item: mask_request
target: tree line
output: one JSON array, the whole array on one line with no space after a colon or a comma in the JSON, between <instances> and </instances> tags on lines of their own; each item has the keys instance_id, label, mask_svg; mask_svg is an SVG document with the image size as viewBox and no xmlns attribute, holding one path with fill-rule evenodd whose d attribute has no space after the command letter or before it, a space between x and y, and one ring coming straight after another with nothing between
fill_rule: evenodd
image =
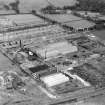
<instances>
[{"instance_id":1,"label":"tree line","mask_svg":"<svg viewBox=\"0 0 105 105\"><path fill-rule=\"evenodd\" d=\"M77 0L77 3L73 6L64 6L63 9L69 9L74 10L87 11L91 11L96 12L105 13L105 2L104 2L100 0Z\"/></svg>"}]
</instances>

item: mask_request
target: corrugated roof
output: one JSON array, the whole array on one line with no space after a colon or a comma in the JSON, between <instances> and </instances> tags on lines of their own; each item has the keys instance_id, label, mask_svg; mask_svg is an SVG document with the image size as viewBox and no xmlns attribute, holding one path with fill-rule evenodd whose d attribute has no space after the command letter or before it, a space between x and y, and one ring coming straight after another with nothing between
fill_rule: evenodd
<instances>
[{"instance_id":1,"label":"corrugated roof","mask_svg":"<svg viewBox=\"0 0 105 105\"><path fill-rule=\"evenodd\" d=\"M71 14L56 14L52 15L47 15L45 16L53 20L60 22L63 22L61 23L65 22L79 20L83 19L82 18L75 16Z\"/></svg>"},{"instance_id":2,"label":"corrugated roof","mask_svg":"<svg viewBox=\"0 0 105 105\"><path fill-rule=\"evenodd\" d=\"M67 42L60 42L56 43L47 45L49 46L44 46L44 48L41 48L36 51L42 56L45 57L46 55L46 58L50 58L58 55L59 54L64 54L77 51L77 47L72 45L73 44L71 44Z\"/></svg>"},{"instance_id":3,"label":"corrugated roof","mask_svg":"<svg viewBox=\"0 0 105 105\"><path fill-rule=\"evenodd\" d=\"M91 27L95 25L95 23L87 21L88 20L79 20L81 21L77 21L69 22L65 23L66 25L72 27L76 29L82 29Z\"/></svg>"},{"instance_id":4,"label":"corrugated roof","mask_svg":"<svg viewBox=\"0 0 105 105\"><path fill-rule=\"evenodd\" d=\"M36 16L29 14L23 14L19 15L9 15L4 17L16 23L17 24L21 24L34 23L43 23L45 21L40 18Z\"/></svg>"},{"instance_id":5,"label":"corrugated roof","mask_svg":"<svg viewBox=\"0 0 105 105\"><path fill-rule=\"evenodd\" d=\"M0 10L0 15L3 14L15 14L15 11L11 10Z\"/></svg>"}]
</instances>

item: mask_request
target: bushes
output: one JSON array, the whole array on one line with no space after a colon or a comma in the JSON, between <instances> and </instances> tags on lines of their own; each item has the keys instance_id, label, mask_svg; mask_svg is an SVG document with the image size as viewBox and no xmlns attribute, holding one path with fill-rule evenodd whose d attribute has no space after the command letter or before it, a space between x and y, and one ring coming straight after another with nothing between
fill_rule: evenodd
<instances>
[{"instance_id":1,"label":"bushes","mask_svg":"<svg viewBox=\"0 0 105 105\"><path fill-rule=\"evenodd\" d=\"M105 13L105 3L103 1L99 0L76 0L79 2L74 6L65 6L62 8L67 9L75 10L86 11L91 11L96 12Z\"/></svg>"}]
</instances>

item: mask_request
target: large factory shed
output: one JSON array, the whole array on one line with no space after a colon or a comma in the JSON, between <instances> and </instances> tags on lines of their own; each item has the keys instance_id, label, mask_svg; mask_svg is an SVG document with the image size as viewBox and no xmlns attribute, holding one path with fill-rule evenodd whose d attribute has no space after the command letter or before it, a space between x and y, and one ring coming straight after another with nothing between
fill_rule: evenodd
<instances>
[{"instance_id":1,"label":"large factory shed","mask_svg":"<svg viewBox=\"0 0 105 105\"><path fill-rule=\"evenodd\" d=\"M86 30L89 30L89 28L93 28L95 25L96 24L87 20L85 20L82 18L75 16L72 14L61 14L57 15L59 14L55 14L53 15L46 15L46 17L54 21L61 23L63 25L65 25L71 28L72 28L77 31L80 30L84 30L82 31Z\"/></svg>"},{"instance_id":2,"label":"large factory shed","mask_svg":"<svg viewBox=\"0 0 105 105\"><path fill-rule=\"evenodd\" d=\"M6 15L15 14L15 11L11 10L6 11L8 10L0 10L0 15Z\"/></svg>"},{"instance_id":3,"label":"large factory shed","mask_svg":"<svg viewBox=\"0 0 105 105\"><path fill-rule=\"evenodd\" d=\"M72 21L82 20L82 18L75 16L71 14L53 14L51 15L45 15L46 17L52 20L63 23L63 22Z\"/></svg>"},{"instance_id":4,"label":"large factory shed","mask_svg":"<svg viewBox=\"0 0 105 105\"><path fill-rule=\"evenodd\" d=\"M69 78L64 75L61 73L57 73L55 74L49 75L41 78L42 81L49 87L55 86L56 85L61 84L65 82L69 81Z\"/></svg>"},{"instance_id":5,"label":"large factory shed","mask_svg":"<svg viewBox=\"0 0 105 105\"><path fill-rule=\"evenodd\" d=\"M65 22L64 24L68 26L75 28L74 29L79 31L80 30L89 30L89 28L91 28L95 26L95 23L87 21L88 20L79 20L79 21Z\"/></svg>"},{"instance_id":6,"label":"large factory shed","mask_svg":"<svg viewBox=\"0 0 105 105\"><path fill-rule=\"evenodd\" d=\"M65 41L63 42L61 42L50 44L41 48L37 49L37 52L43 57L47 59L52 59L50 58L55 57L60 54L65 54L77 51L77 47L72 45L72 44L69 43Z\"/></svg>"},{"instance_id":7,"label":"large factory shed","mask_svg":"<svg viewBox=\"0 0 105 105\"><path fill-rule=\"evenodd\" d=\"M33 24L37 25L41 24L45 24L46 22L42 19L38 17L31 14L19 14L17 15L8 15L0 16L0 18L4 18L4 20L7 20L12 22L13 24L20 25L25 25L30 24L28 25ZM8 21L4 21L6 22Z\"/></svg>"}]
</instances>

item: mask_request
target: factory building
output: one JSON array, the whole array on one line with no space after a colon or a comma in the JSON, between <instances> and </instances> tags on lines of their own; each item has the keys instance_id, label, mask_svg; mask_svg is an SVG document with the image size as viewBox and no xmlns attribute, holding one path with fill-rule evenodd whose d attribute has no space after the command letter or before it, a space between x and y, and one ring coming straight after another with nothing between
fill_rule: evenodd
<instances>
[{"instance_id":1,"label":"factory building","mask_svg":"<svg viewBox=\"0 0 105 105\"><path fill-rule=\"evenodd\" d=\"M16 24L17 25L28 25L26 24L30 25L31 23L35 23L36 25L41 24L45 24L45 21L44 21L40 18L31 14L19 14L15 15L11 14L13 15L2 15L1 14L0 19L4 19L6 23L8 19L10 22L11 20L11 22ZM8 25L9 25L9 24L8 23ZM6 26L6 25L5 24L5 26ZM14 24L14 26L15 26L15 25Z\"/></svg>"},{"instance_id":2,"label":"factory building","mask_svg":"<svg viewBox=\"0 0 105 105\"><path fill-rule=\"evenodd\" d=\"M37 42L38 41L44 40L48 38L48 39L51 38L63 36L66 34L64 28L63 30L60 26L56 25L46 25L44 26L37 27L33 28L30 28L22 30L18 30L6 32L1 33L0 36L0 41L8 41L15 40L19 40L24 39L22 41L24 42L22 43L27 43L26 38L29 42L29 39L35 38Z\"/></svg>"},{"instance_id":3,"label":"factory building","mask_svg":"<svg viewBox=\"0 0 105 105\"><path fill-rule=\"evenodd\" d=\"M4 15L0 16L0 38L1 40L8 41L9 39L11 40L12 38L16 38L20 35L22 39L22 36L29 34L30 36L30 34L34 34L33 32L37 30L39 28L35 29L34 27L39 27L48 25L50 23L43 21L45 20L41 19L38 17L31 14L21 14L15 15L11 14L13 15ZM40 31L40 28L39 29Z\"/></svg>"},{"instance_id":4,"label":"factory building","mask_svg":"<svg viewBox=\"0 0 105 105\"><path fill-rule=\"evenodd\" d=\"M69 79L69 78L64 75L65 74L59 73L55 73L57 74L52 74L41 78L42 81L46 84L47 84L48 87L50 87L64 83L70 80Z\"/></svg>"},{"instance_id":5,"label":"factory building","mask_svg":"<svg viewBox=\"0 0 105 105\"><path fill-rule=\"evenodd\" d=\"M62 25L69 27L71 29L72 27L73 31L85 31L89 30L95 26L95 23L91 22L80 17L75 16L72 14L63 14L57 15L59 14L55 14L51 15L45 15L46 17L61 24Z\"/></svg>"},{"instance_id":6,"label":"factory building","mask_svg":"<svg viewBox=\"0 0 105 105\"><path fill-rule=\"evenodd\" d=\"M86 20L76 20L78 21L66 22L64 23L65 25L71 27L76 31L87 31L94 27L95 25L95 24Z\"/></svg>"},{"instance_id":7,"label":"factory building","mask_svg":"<svg viewBox=\"0 0 105 105\"><path fill-rule=\"evenodd\" d=\"M65 41L63 42L59 42L51 44L47 46L45 46L42 48L37 49L37 53L38 53L43 57L47 59L50 59L59 55L60 54L64 55L68 53L76 52L78 50L76 46L74 46L71 44Z\"/></svg>"}]
</instances>

